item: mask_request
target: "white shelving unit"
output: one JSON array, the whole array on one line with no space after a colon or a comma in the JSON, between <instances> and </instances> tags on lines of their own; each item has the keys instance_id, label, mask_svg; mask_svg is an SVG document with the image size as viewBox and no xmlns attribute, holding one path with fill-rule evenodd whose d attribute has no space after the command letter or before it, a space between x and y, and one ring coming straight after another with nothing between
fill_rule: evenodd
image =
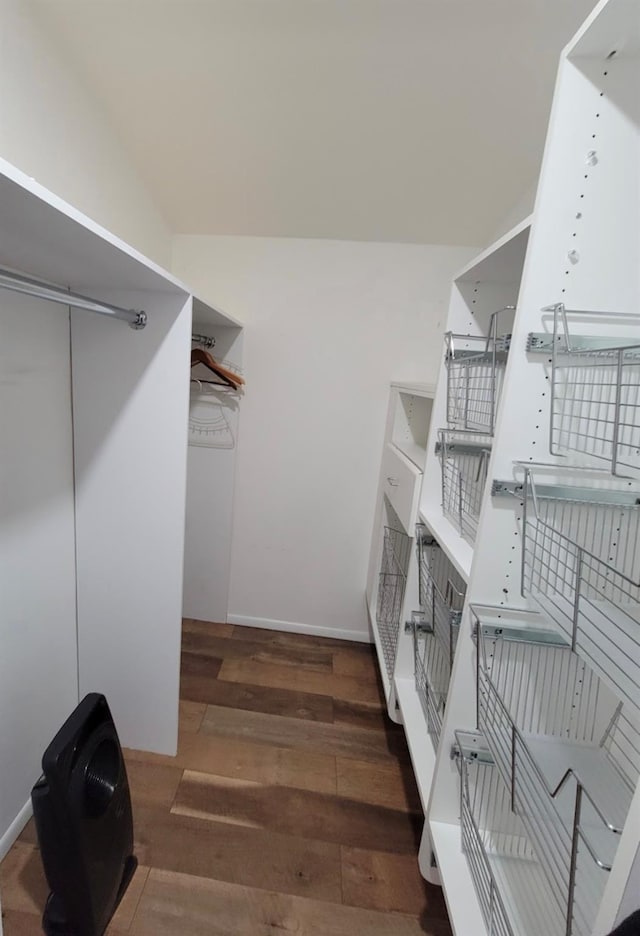
<instances>
[{"instance_id":1,"label":"white shelving unit","mask_svg":"<svg viewBox=\"0 0 640 936\"><path fill-rule=\"evenodd\" d=\"M603 0L562 55L534 214L472 262L454 280L447 329L451 333L435 396L419 510L420 519L467 587L447 692L431 677L444 702L436 750L426 727L421 741L408 731L414 766L434 757L434 769L415 769L428 816L420 852L421 873L433 881L434 854L456 936L603 936L640 904L640 667L640 278L640 96L640 19L636 2ZM405 683L397 692L404 713ZM428 626L420 640L433 639Z\"/></svg>"},{"instance_id":2,"label":"white shelving unit","mask_svg":"<svg viewBox=\"0 0 640 936\"><path fill-rule=\"evenodd\" d=\"M0 161L0 267L127 309L145 310L147 325L134 331L126 323L31 296L0 290L2 328L0 420L3 436L0 476L0 572L1 614L0 712L5 728L0 734L0 858L6 852L29 816L31 787L39 775L41 754L79 699L92 690L107 694L123 745L173 755L177 746L180 645L182 611L190 348L194 309L201 330L238 334L239 322L192 296L186 286L4 161ZM232 490L217 492L230 503Z\"/></svg>"},{"instance_id":3,"label":"white shelving unit","mask_svg":"<svg viewBox=\"0 0 640 936\"><path fill-rule=\"evenodd\" d=\"M413 539L435 387L418 383L393 383L390 388L389 401L369 565L366 595L371 627L376 647L389 716L398 723L411 708L405 694L404 708L396 694L395 677L409 675L407 642L403 633L406 616L417 592L417 572L411 558Z\"/></svg>"}]
</instances>

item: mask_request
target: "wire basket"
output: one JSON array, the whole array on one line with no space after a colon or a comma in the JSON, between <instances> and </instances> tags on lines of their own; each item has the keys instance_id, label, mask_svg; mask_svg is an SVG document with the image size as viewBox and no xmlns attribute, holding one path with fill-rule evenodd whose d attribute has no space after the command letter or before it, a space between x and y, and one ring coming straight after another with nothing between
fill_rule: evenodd
<instances>
[{"instance_id":1,"label":"wire basket","mask_svg":"<svg viewBox=\"0 0 640 936\"><path fill-rule=\"evenodd\" d=\"M497 333L499 314L507 308L491 314L489 335L485 337L455 334L451 332L445 333L445 360L447 368L447 422L451 428L483 431L493 436L498 403L511 335L499 337ZM506 307L512 311L514 307Z\"/></svg>"},{"instance_id":2,"label":"wire basket","mask_svg":"<svg viewBox=\"0 0 640 936\"><path fill-rule=\"evenodd\" d=\"M624 336L597 339L571 337L567 316L579 315L582 320L602 317L602 313L578 312L566 309L562 303L542 310L554 312L554 323L552 352L550 446L552 454L578 453L606 463L612 474L640 478L640 341ZM634 323L637 336L637 319L630 323L629 316L608 316L607 329L629 330Z\"/></svg>"},{"instance_id":3,"label":"wire basket","mask_svg":"<svg viewBox=\"0 0 640 936\"><path fill-rule=\"evenodd\" d=\"M475 609L471 609L476 621L478 727L483 733L500 774L510 794L510 806L520 818L539 860L558 914L564 917L567 936L589 936L629 808L640 768L640 741L637 712L628 715L585 663L566 646L558 645L555 632L508 625L508 621L485 623Z\"/></svg>"},{"instance_id":4,"label":"wire basket","mask_svg":"<svg viewBox=\"0 0 640 936\"><path fill-rule=\"evenodd\" d=\"M417 552L420 612L414 614L413 628L415 685L427 723L427 729L436 749L441 732L465 592L465 584L439 546L428 534L424 525L418 524L416 528L416 548Z\"/></svg>"},{"instance_id":5,"label":"wire basket","mask_svg":"<svg viewBox=\"0 0 640 936\"><path fill-rule=\"evenodd\" d=\"M474 883L488 931L493 936L565 936L564 921L555 908L546 878L531 846L520 818L511 811L510 795L495 766L479 757L469 757L464 752L457 758L461 776L461 813L462 845Z\"/></svg>"},{"instance_id":6,"label":"wire basket","mask_svg":"<svg viewBox=\"0 0 640 936\"><path fill-rule=\"evenodd\" d=\"M452 666L466 590L466 584L437 542L429 538L425 526L419 523L416 528L416 543L418 563L419 598L421 610L424 614L426 623L431 626L434 635L440 642L444 653Z\"/></svg>"},{"instance_id":7,"label":"wire basket","mask_svg":"<svg viewBox=\"0 0 640 936\"><path fill-rule=\"evenodd\" d=\"M448 517L467 541L473 545L476 538L491 449L491 438L485 434L466 431L440 429L439 434L438 451L441 463L442 479L442 503L444 515Z\"/></svg>"},{"instance_id":8,"label":"wire basket","mask_svg":"<svg viewBox=\"0 0 640 936\"><path fill-rule=\"evenodd\" d=\"M414 618L413 625L414 657L414 669L416 689L427 724L427 730L436 749L441 733L451 672L449 660L440 643L434 635L430 626Z\"/></svg>"},{"instance_id":9,"label":"wire basket","mask_svg":"<svg viewBox=\"0 0 640 936\"><path fill-rule=\"evenodd\" d=\"M525 468L523 525L522 588L557 625L571 647L623 698L640 708L640 553L640 501L633 495L611 491L554 486L551 496L546 487L538 494L531 468Z\"/></svg>"},{"instance_id":10,"label":"wire basket","mask_svg":"<svg viewBox=\"0 0 640 936\"><path fill-rule=\"evenodd\" d=\"M384 533L381 565L379 579L376 612L376 622L386 668L389 678L393 678L399 631L402 614L411 541L410 537L403 531L386 527Z\"/></svg>"}]
</instances>

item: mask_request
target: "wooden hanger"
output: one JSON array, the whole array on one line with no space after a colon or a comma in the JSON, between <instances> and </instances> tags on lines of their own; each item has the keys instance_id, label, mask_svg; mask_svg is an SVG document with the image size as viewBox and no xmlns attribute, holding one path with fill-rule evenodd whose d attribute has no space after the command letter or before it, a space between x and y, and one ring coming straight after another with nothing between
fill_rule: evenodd
<instances>
[{"instance_id":1,"label":"wooden hanger","mask_svg":"<svg viewBox=\"0 0 640 936\"><path fill-rule=\"evenodd\" d=\"M198 348L191 351L191 367L201 364L214 373L220 380L224 384L231 387L236 390L245 383L244 379L237 374L225 368L216 362L210 353L202 349Z\"/></svg>"}]
</instances>

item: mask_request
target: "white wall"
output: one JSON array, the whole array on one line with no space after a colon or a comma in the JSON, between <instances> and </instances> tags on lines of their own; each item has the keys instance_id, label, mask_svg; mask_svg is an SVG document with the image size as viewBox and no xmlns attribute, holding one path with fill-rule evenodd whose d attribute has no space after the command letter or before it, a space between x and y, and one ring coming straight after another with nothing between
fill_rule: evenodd
<instances>
[{"instance_id":1,"label":"white wall","mask_svg":"<svg viewBox=\"0 0 640 936\"><path fill-rule=\"evenodd\" d=\"M435 380L452 274L475 252L469 248L240 237L179 236L174 241L174 271L245 322L244 368L248 386L241 407L230 595L230 618L237 622L287 625L355 637L367 635L364 591L390 380Z\"/></svg>"},{"instance_id":2,"label":"white wall","mask_svg":"<svg viewBox=\"0 0 640 936\"><path fill-rule=\"evenodd\" d=\"M72 446L70 395L69 310L3 291L0 295L0 435L3 453L0 480L0 859L29 815L23 811L32 785L39 778L41 753L77 702L76 606Z\"/></svg>"},{"instance_id":3,"label":"white wall","mask_svg":"<svg viewBox=\"0 0 640 936\"><path fill-rule=\"evenodd\" d=\"M28 0L0 0L0 155L96 221L162 265L168 266L170 247L169 231L146 189L144 181L133 169L122 146L96 101L79 75L75 74L61 48L53 42L37 20Z\"/></svg>"}]
</instances>

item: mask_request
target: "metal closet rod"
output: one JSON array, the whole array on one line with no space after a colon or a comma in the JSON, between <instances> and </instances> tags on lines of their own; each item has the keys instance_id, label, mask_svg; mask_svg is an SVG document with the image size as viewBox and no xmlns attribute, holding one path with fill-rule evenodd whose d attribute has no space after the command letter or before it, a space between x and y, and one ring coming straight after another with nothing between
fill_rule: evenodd
<instances>
[{"instance_id":1,"label":"metal closet rod","mask_svg":"<svg viewBox=\"0 0 640 936\"><path fill-rule=\"evenodd\" d=\"M216 343L216 339L202 334L193 333L191 337L192 342L200 344L207 348L213 348Z\"/></svg>"},{"instance_id":2,"label":"metal closet rod","mask_svg":"<svg viewBox=\"0 0 640 936\"><path fill-rule=\"evenodd\" d=\"M126 309L68 291L62 287L52 285L0 268L0 288L6 289L83 310L118 319L126 322L135 330L143 329L147 323L147 314L143 311Z\"/></svg>"}]
</instances>

